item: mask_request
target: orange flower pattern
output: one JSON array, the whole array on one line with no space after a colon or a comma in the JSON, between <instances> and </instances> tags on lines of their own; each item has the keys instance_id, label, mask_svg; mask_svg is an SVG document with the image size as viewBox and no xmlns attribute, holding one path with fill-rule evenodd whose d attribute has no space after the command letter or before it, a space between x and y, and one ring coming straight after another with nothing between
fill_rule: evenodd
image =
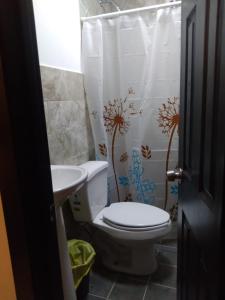
<instances>
[{"instance_id":1,"label":"orange flower pattern","mask_svg":"<svg viewBox=\"0 0 225 300\"><path fill-rule=\"evenodd\" d=\"M99 144L98 147L99 145L99 150L102 155L106 157L107 157L107 149L105 144Z\"/></svg>"},{"instance_id":2,"label":"orange flower pattern","mask_svg":"<svg viewBox=\"0 0 225 300\"><path fill-rule=\"evenodd\" d=\"M128 160L128 156L127 152L124 152L120 157L120 162L124 162Z\"/></svg>"},{"instance_id":3,"label":"orange flower pattern","mask_svg":"<svg viewBox=\"0 0 225 300\"><path fill-rule=\"evenodd\" d=\"M174 127L178 127L179 121L178 103L179 99L178 97L170 97L172 98L168 98L167 104L162 104L162 106L163 107L159 108L159 119L158 117L159 127L163 127L162 133L169 135L171 135L170 134Z\"/></svg>"},{"instance_id":4,"label":"orange flower pattern","mask_svg":"<svg viewBox=\"0 0 225 300\"><path fill-rule=\"evenodd\" d=\"M141 147L141 151L142 155L145 159L150 159L151 157L151 150L149 146L147 144L146 146L142 145Z\"/></svg>"},{"instance_id":5,"label":"orange flower pattern","mask_svg":"<svg viewBox=\"0 0 225 300\"><path fill-rule=\"evenodd\" d=\"M178 133L179 119L180 119L179 112L179 108L178 104L179 98L177 97L170 97L172 98L168 98L168 100L166 104L164 103L159 109L159 119L158 117L159 127L163 128L162 129L162 133L167 135L169 136L169 140L166 159L166 173L168 170L169 164L169 160L171 149L172 142L175 130L176 130L176 128ZM168 200L168 181L166 177L165 188L165 196L164 209L166 209Z\"/></svg>"},{"instance_id":6,"label":"orange flower pattern","mask_svg":"<svg viewBox=\"0 0 225 300\"><path fill-rule=\"evenodd\" d=\"M106 132L112 135L112 146L111 150L112 160L112 164L114 175L116 186L118 200L120 203L120 197L118 184L115 166L114 151L115 141L117 133L121 134L119 135L123 135L128 131L130 124L130 123L129 119L131 115L134 115L141 114L141 111L137 111L134 107L133 103L128 103L128 100L127 102L129 96L134 94L133 88L129 88L128 93L128 94L124 99L120 98L114 99L113 101L109 101L108 103L109 104L104 106L103 117L104 121L104 125L106 129Z\"/></svg>"}]
</instances>

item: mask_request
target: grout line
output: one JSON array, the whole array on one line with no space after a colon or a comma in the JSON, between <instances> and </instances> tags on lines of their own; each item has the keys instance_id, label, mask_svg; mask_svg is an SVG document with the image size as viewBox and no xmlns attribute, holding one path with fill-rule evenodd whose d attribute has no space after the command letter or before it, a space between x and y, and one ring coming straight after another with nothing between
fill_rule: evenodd
<instances>
[{"instance_id":1,"label":"grout line","mask_svg":"<svg viewBox=\"0 0 225 300\"><path fill-rule=\"evenodd\" d=\"M177 269L177 265L167 264L158 262L160 263L158 264L162 266L171 267Z\"/></svg>"},{"instance_id":2,"label":"grout line","mask_svg":"<svg viewBox=\"0 0 225 300\"><path fill-rule=\"evenodd\" d=\"M176 288L169 286L157 283L153 282L152 281L152 285L155 285L167 288L171 289L176 290Z\"/></svg>"},{"instance_id":3,"label":"grout line","mask_svg":"<svg viewBox=\"0 0 225 300\"><path fill-rule=\"evenodd\" d=\"M41 64L38 66L46 68L54 69L62 71L70 72L79 74L83 74L83 72L79 70L74 70L66 68L61 68L59 67L46 64Z\"/></svg>"},{"instance_id":4,"label":"grout line","mask_svg":"<svg viewBox=\"0 0 225 300\"><path fill-rule=\"evenodd\" d=\"M148 286L146 285L144 293L142 300L144 300L147 292Z\"/></svg>"},{"instance_id":5,"label":"grout line","mask_svg":"<svg viewBox=\"0 0 225 300\"><path fill-rule=\"evenodd\" d=\"M164 250L169 249L166 251L171 250L170 252L177 252L177 246L174 246L162 244L156 244L156 246L154 247L161 249L166 249Z\"/></svg>"},{"instance_id":6,"label":"grout line","mask_svg":"<svg viewBox=\"0 0 225 300\"><path fill-rule=\"evenodd\" d=\"M106 298L106 300L109 299L110 296L114 287L115 287L116 281L114 281L110 290Z\"/></svg>"},{"instance_id":7,"label":"grout line","mask_svg":"<svg viewBox=\"0 0 225 300\"><path fill-rule=\"evenodd\" d=\"M82 99L53 99L46 98L45 97L44 102L69 102L67 101L72 102L76 102L78 100L78 101Z\"/></svg>"},{"instance_id":8,"label":"grout line","mask_svg":"<svg viewBox=\"0 0 225 300\"><path fill-rule=\"evenodd\" d=\"M151 278L150 275L147 281L144 293L142 300L144 300L146 295L147 291L150 281Z\"/></svg>"},{"instance_id":9,"label":"grout line","mask_svg":"<svg viewBox=\"0 0 225 300\"><path fill-rule=\"evenodd\" d=\"M171 252L177 252L177 247L170 246L168 245L159 244L155 247L161 249L164 249Z\"/></svg>"},{"instance_id":10,"label":"grout line","mask_svg":"<svg viewBox=\"0 0 225 300\"><path fill-rule=\"evenodd\" d=\"M107 299L101 296L96 295L91 293L87 293L90 295L96 297L100 299L102 299L106 300Z\"/></svg>"}]
</instances>

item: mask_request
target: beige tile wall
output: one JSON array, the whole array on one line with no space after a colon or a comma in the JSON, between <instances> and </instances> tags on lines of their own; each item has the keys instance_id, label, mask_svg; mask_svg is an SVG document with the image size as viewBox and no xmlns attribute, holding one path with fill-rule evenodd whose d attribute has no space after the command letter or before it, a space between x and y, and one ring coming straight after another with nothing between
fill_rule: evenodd
<instances>
[{"instance_id":1,"label":"beige tile wall","mask_svg":"<svg viewBox=\"0 0 225 300\"><path fill-rule=\"evenodd\" d=\"M99 4L97 0L80 0L80 13L81 17L84 17L96 15L104 13L104 11L102 7Z\"/></svg>"},{"instance_id":2,"label":"beige tile wall","mask_svg":"<svg viewBox=\"0 0 225 300\"><path fill-rule=\"evenodd\" d=\"M84 93L83 82L83 74L42 66L41 67L41 72L44 100L47 129L51 164L77 164L77 165L94 158L94 152L92 136Z\"/></svg>"},{"instance_id":3,"label":"beige tile wall","mask_svg":"<svg viewBox=\"0 0 225 300\"><path fill-rule=\"evenodd\" d=\"M81 17L93 16L99 14L112 12L116 11L115 7L110 4L105 4L101 7L98 1L99 0L80 0L80 11ZM125 10L130 9L147 6L169 2L171 1L169 0L114 0L114 2L118 5L121 10Z\"/></svg>"}]
</instances>

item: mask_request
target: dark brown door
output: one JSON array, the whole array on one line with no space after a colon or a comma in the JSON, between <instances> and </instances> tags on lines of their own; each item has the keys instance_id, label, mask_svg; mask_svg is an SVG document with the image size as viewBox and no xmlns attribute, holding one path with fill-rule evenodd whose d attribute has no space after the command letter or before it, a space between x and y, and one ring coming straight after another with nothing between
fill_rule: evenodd
<instances>
[{"instance_id":1,"label":"dark brown door","mask_svg":"<svg viewBox=\"0 0 225 300\"><path fill-rule=\"evenodd\" d=\"M0 0L0 7L0 190L12 266L17 300L63 300L63 295L56 226L54 215L54 211L50 209L53 203L53 197L48 148L41 83L36 40L32 1L28 0Z\"/></svg>"},{"instance_id":2,"label":"dark brown door","mask_svg":"<svg viewBox=\"0 0 225 300\"><path fill-rule=\"evenodd\" d=\"M224 299L221 293L222 233L223 200L224 196L225 120L225 95L224 91L225 79L224 74L225 70L224 27L224 1L213 0L182 0L182 41L181 70L181 104L180 149L179 166L183 171L183 178L180 185L179 206L178 293L178 300L211 300Z\"/></svg>"}]
</instances>

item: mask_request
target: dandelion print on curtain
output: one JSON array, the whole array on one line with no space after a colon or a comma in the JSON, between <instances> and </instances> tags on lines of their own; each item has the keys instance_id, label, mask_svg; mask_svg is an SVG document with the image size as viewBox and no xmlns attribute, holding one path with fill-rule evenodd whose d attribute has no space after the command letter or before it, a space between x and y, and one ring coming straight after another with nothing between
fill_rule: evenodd
<instances>
[{"instance_id":1,"label":"dandelion print on curtain","mask_svg":"<svg viewBox=\"0 0 225 300\"><path fill-rule=\"evenodd\" d=\"M96 154L96 160L105 160L109 161L108 180L108 203L120 201L132 201L155 205L170 211L172 215L176 216L176 208L178 189L177 183L169 184L166 179L166 170L176 167L178 158L179 95L180 73L180 35L181 17L180 7L174 7L129 14L113 18L89 20L83 22L82 37L82 51L85 88L95 144Z\"/></svg>"}]
</instances>

